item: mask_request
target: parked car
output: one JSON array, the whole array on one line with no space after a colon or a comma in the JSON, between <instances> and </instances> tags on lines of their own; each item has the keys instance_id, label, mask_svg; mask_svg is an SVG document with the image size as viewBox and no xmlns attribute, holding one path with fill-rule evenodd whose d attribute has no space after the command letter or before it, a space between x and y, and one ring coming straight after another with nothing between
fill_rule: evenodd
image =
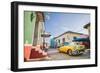
<instances>
[{"instance_id":1,"label":"parked car","mask_svg":"<svg viewBox=\"0 0 100 73\"><path fill-rule=\"evenodd\" d=\"M59 52L67 53L69 55L78 55L84 53L85 49L84 45L81 45L77 43L72 42L74 43L69 43L69 45L65 46L63 46L59 48L58 49Z\"/></svg>"},{"instance_id":2,"label":"parked car","mask_svg":"<svg viewBox=\"0 0 100 73\"><path fill-rule=\"evenodd\" d=\"M77 38L72 41L76 42L80 42L80 45L84 45L86 49L89 49L90 47L90 39L88 38Z\"/></svg>"},{"instance_id":3,"label":"parked car","mask_svg":"<svg viewBox=\"0 0 100 73\"><path fill-rule=\"evenodd\" d=\"M88 42L81 42L80 45L84 45L86 49L90 49L90 43Z\"/></svg>"},{"instance_id":4,"label":"parked car","mask_svg":"<svg viewBox=\"0 0 100 73\"><path fill-rule=\"evenodd\" d=\"M64 41L63 46L65 46L69 45L69 42L65 42Z\"/></svg>"}]
</instances>

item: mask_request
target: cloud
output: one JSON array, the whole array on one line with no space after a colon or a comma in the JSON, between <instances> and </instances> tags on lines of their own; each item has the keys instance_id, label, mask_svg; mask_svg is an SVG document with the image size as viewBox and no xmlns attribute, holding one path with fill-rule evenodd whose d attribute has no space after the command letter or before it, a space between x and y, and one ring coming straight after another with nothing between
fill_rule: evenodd
<instances>
[{"instance_id":1,"label":"cloud","mask_svg":"<svg viewBox=\"0 0 100 73\"><path fill-rule=\"evenodd\" d=\"M67 31L71 31L72 29L65 24L61 24L61 26L59 28L62 32L63 33Z\"/></svg>"},{"instance_id":2,"label":"cloud","mask_svg":"<svg viewBox=\"0 0 100 73\"><path fill-rule=\"evenodd\" d=\"M64 27L61 27L61 30L66 31L70 31L70 29L66 27L62 26Z\"/></svg>"}]
</instances>

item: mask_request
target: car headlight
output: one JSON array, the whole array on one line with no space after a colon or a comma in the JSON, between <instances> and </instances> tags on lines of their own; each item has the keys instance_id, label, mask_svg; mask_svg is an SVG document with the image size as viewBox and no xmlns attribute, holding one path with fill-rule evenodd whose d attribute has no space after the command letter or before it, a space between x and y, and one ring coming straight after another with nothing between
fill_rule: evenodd
<instances>
[{"instance_id":1,"label":"car headlight","mask_svg":"<svg viewBox=\"0 0 100 73\"><path fill-rule=\"evenodd\" d=\"M82 46L81 45L80 49L84 49L86 47Z\"/></svg>"},{"instance_id":2,"label":"car headlight","mask_svg":"<svg viewBox=\"0 0 100 73\"><path fill-rule=\"evenodd\" d=\"M78 49L77 48L75 45L73 48L74 51Z\"/></svg>"}]
</instances>

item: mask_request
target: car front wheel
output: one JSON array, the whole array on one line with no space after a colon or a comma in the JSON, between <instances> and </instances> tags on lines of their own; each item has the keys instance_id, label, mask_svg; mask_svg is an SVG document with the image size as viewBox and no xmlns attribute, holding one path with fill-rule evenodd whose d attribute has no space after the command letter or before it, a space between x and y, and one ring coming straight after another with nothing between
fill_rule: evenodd
<instances>
[{"instance_id":1,"label":"car front wheel","mask_svg":"<svg viewBox=\"0 0 100 73\"><path fill-rule=\"evenodd\" d=\"M79 51L77 50L72 53L75 55L79 55Z\"/></svg>"},{"instance_id":2,"label":"car front wheel","mask_svg":"<svg viewBox=\"0 0 100 73\"><path fill-rule=\"evenodd\" d=\"M72 55L72 50L68 50L68 55L72 56L70 55Z\"/></svg>"}]
</instances>

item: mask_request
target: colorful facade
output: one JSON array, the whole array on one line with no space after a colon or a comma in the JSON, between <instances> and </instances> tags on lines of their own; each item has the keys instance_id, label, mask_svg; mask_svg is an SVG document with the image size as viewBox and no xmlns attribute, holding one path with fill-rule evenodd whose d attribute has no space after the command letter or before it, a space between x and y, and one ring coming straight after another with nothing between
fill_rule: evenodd
<instances>
[{"instance_id":1,"label":"colorful facade","mask_svg":"<svg viewBox=\"0 0 100 73\"><path fill-rule=\"evenodd\" d=\"M66 32L54 38L56 42L58 47L63 45L65 43L69 43L73 42L73 41L75 38L79 38L81 35L85 35L84 34L75 32L69 31Z\"/></svg>"},{"instance_id":2,"label":"colorful facade","mask_svg":"<svg viewBox=\"0 0 100 73\"><path fill-rule=\"evenodd\" d=\"M89 23L84 26L85 30L86 28L90 37L90 23Z\"/></svg>"},{"instance_id":3,"label":"colorful facade","mask_svg":"<svg viewBox=\"0 0 100 73\"><path fill-rule=\"evenodd\" d=\"M43 37L40 36L44 33L44 17L42 12L37 12L29 11L25 11L24 14L24 60L25 62L39 60L47 59L48 57L46 52L41 49L41 46L43 46Z\"/></svg>"},{"instance_id":4,"label":"colorful facade","mask_svg":"<svg viewBox=\"0 0 100 73\"><path fill-rule=\"evenodd\" d=\"M56 48L57 46L57 44L55 40L54 39L53 37L50 41L50 48Z\"/></svg>"},{"instance_id":5,"label":"colorful facade","mask_svg":"<svg viewBox=\"0 0 100 73\"><path fill-rule=\"evenodd\" d=\"M38 45L42 45L43 43L43 37L41 37L41 35L44 31L44 24L43 13L41 12L35 12L29 11L25 11L24 14L25 18L24 16L24 44L31 44L35 46Z\"/></svg>"}]
</instances>

